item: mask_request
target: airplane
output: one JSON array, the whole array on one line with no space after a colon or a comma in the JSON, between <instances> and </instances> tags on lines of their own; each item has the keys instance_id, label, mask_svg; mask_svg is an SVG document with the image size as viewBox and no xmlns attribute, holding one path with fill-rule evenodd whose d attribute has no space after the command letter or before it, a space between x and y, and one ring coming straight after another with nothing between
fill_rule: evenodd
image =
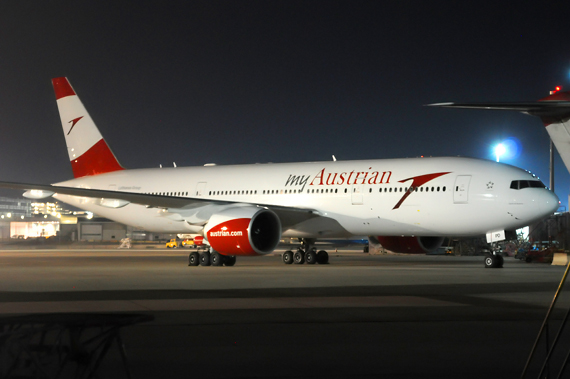
<instances>
[{"instance_id":1,"label":"airplane","mask_svg":"<svg viewBox=\"0 0 570 379\"><path fill-rule=\"evenodd\" d=\"M194 252L189 255L189 266L234 266L237 256L265 255L274 251L282 237L299 238L300 245L295 252L288 250L281 256L284 264L325 264L329 262L328 252L315 248L316 239L345 238L367 235L372 242L396 252L425 254L438 248L446 237L487 235L488 242L504 240L510 232L533 223L553 213L559 206L558 198L537 177L522 169L492 161L462 157L444 157L234 165L209 165L194 167L125 169L117 159L66 77L52 79L74 179L50 185L0 182L0 187L25 190L24 196L34 199L53 197L66 203L115 221L148 231L171 233L194 233L203 235L209 249L200 253ZM485 267L503 267L501 255L490 254L485 259Z\"/></svg>"}]
</instances>

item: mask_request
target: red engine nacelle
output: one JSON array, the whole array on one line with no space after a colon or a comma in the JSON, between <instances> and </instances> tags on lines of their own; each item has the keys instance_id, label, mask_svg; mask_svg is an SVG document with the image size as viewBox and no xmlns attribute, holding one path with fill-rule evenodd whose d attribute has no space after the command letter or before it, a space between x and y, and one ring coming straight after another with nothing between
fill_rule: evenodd
<instances>
[{"instance_id":1,"label":"red engine nacelle","mask_svg":"<svg viewBox=\"0 0 570 379\"><path fill-rule=\"evenodd\" d=\"M432 252L439 248L443 243L444 237L408 237L386 236L378 236L376 237L368 237L371 243L377 242L380 244L387 250L398 253L415 254L424 254Z\"/></svg>"},{"instance_id":2,"label":"red engine nacelle","mask_svg":"<svg viewBox=\"0 0 570 379\"><path fill-rule=\"evenodd\" d=\"M277 215L273 212L267 209L249 206L230 208L213 215L204 228L205 235L211 247L216 251L222 254L229 255L264 255L270 253L276 248L281 236L281 223Z\"/></svg>"}]
</instances>

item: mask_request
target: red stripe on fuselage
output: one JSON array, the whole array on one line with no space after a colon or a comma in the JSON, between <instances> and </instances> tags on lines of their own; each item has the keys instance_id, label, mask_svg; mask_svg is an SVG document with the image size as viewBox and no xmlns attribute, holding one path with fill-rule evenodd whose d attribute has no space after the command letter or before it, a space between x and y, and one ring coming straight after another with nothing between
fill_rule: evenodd
<instances>
[{"instance_id":1,"label":"red stripe on fuselage","mask_svg":"<svg viewBox=\"0 0 570 379\"><path fill-rule=\"evenodd\" d=\"M102 138L86 152L79 157L71 161L73 173L75 178L92 175L96 175L104 173L116 171L124 169L118 162L106 143Z\"/></svg>"},{"instance_id":2,"label":"red stripe on fuselage","mask_svg":"<svg viewBox=\"0 0 570 379\"><path fill-rule=\"evenodd\" d=\"M63 97L76 95L76 94L69 83L66 77L60 77L58 78L53 78L52 81L56 97L56 101Z\"/></svg>"},{"instance_id":3,"label":"red stripe on fuselage","mask_svg":"<svg viewBox=\"0 0 570 379\"><path fill-rule=\"evenodd\" d=\"M419 187L428 182L436 178L449 173L450 172L444 172L440 173L436 173L424 175L413 177L399 181L401 184L410 180L414 180L411 185L406 192L399 201L394 207L393 210L398 209L408 196L413 192Z\"/></svg>"}]
</instances>

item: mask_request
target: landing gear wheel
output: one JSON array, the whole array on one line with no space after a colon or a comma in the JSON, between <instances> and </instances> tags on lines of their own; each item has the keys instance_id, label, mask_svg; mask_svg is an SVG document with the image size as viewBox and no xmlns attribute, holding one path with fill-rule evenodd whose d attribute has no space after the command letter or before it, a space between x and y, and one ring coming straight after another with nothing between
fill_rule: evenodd
<instances>
[{"instance_id":1,"label":"landing gear wheel","mask_svg":"<svg viewBox=\"0 0 570 379\"><path fill-rule=\"evenodd\" d=\"M307 264L315 264L317 261L317 253L314 251L310 251L305 254L305 259Z\"/></svg>"},{"instance_id":2,"label":"landing gear wheel","mask_svg":"<svg viewBox=\"0 0 570 379\"><path fill-rule=\"evenodd\" d=\"M502 256L494 255L487 255L485 258L485 268L502 268L504 260Z\"/></svg>"},{"instance_id":3,"label":"landing gear wheel","mask_svg":"<svg viewBox=\"0 0 570 379\"><path fill-rule=\"evenodd\" d=\"M213 252L210 256L211 265L214 266L223 266L225 258L224 256L217 252Z\"/></svg>"},{"instance_id":4,"label":"landing gear wheel","mask_svg":"<svg viewBox=\"0 0 570 379\"><path fill-rule=\"evenodd\" d=\"M207 251L200 254L200 265L203 266L210 266L210 252Z\"/></svg>"},{"instance_id":5,"label":"landing gear wheel","mask_svg":"<svg viewBox=\"0 0 570 379\"><path fill-rule=\"evenodd\" d=\"M294 260L293 259L293 255L294 255L292 251L287 251L283 253L282 258L284 263L287 264L292 264Z\"/></svg>"},{"instance_id":6,"label":"landing gear wheel","mask_svg":"<svg viewBox=\"0 0 570 379\"><path fill-rule=\"evenodd\" d=\"M189 266L195 266L199 265L200 261L200 256L197 252L193 252L189 254Z\"/></svg>"},{"instance_id":7,"label":"landing gear wheel","mask_svg":"<svg viewBox=\"0 0 570 379\"><path fill-rule=\"evenodd\" d=\"M501 255L497 255L498 263L497 268L503 268L504 261L504 257Z\"/></svg>"},{"instance_id":8,"label":"landing gear wheel","mask_svg":"<svg viewBox=\"0 0 570 379\"><path fill-rule=\"evenodd\" d=\"M294 263L297 264L303 264L305 261L305 254L303 251L299 250L293 255Z\"/></svg>"},{"instance_id":9,"label":"landing gear wheel","mask_svg":"<svg viewBox=\"0 0 570 379\"><path fill-rule=\"evenodd\" d=\"M322 264L328 264L329 260L329 256L327 252L323 250L322 250L317 253L317 263Z\"/></svg>"},{"instance_id":10,"label":"landing gear wheel","mask_svg":"<svg viewBox=\"0 0 570 379\"><path fill-rule=\"evenodd\" d=\"M224 259L224 265L227 266L234 266L236 262L236 256L225 256Z\"/></svg>"}]
</instances>

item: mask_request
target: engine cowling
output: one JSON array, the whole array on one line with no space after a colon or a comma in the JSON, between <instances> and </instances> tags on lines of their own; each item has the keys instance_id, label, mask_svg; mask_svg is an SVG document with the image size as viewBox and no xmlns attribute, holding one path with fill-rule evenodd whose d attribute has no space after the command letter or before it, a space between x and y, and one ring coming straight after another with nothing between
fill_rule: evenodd
<instances>
[{"instance_id":1,"label":"engine cowling","mask_svg":"<svg viewBox=\"0 0 570 379\"><path fill-rule=\"evenodd\" d=\"M248 207L235 207L227 209L213 215L204 228L205 235L211 247L216 251L222 254L229 255L263 255L271 253L277 246L281 237L281 223L279 218L275 213L270 210L263 208L247 206Z\"/></svg>"},{"instance_id":2,"label":"engine cowling","mask_svg":"<svg viewBox=\"0 0 570 379\"><path fill-rule=\"evenodd\" d=\"M387 236L379 236L375 237L368 237L371 243L377 242L380 244L387 250L398 253L411 254L425 254L433 252L443 244L444 237L409 237Z\"/></svg>"}]
</instances>

